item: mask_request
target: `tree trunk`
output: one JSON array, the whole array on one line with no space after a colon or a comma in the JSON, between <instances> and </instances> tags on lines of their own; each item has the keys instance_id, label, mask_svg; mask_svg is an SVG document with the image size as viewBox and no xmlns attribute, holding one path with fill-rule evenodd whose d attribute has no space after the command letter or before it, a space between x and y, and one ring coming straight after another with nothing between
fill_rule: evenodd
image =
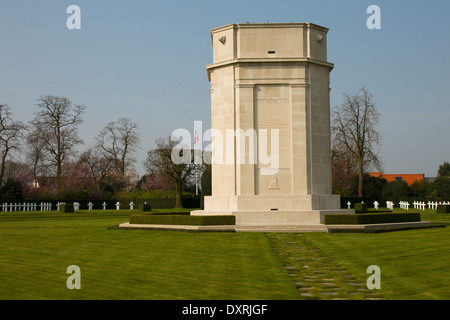
<instances>
[{"instance_id":1,"label":"tree trunk","mask_svg":"<svg viewBox=\"0 0 450 320\"><path fill-rule=\"evenodd\" d=\"M59 181L62 176L62 166L60 162L57 163L56 177Z\"/></svg>"},{"instance_id":2,"label":"tree trunk","mask_svg":"<svg viewBox=\"0 0 450 320\"><path fill-rule=\"evenodd\" d=\"M176 201L175 208L183 208L182 203L182 183L177 183L176 186Z\"/></svg>"},{"instance_id":3,"label":"tree trunk","mask_svg":"<svg viewBox=\"0 0 450 320\"><path fill-rule=\"evenodd\" d=\"M4 154L2 157L1 163L0 176L0 186L3 185L3 181L5 169L6 163L5 165L6 157L6 150Z\"/></svg>"},{"instance_id":4,"label":"tree trunk","mask_svg":"<svg viewBox=\"0 0 450 320\"><path fill-rule=\"evenodd\" d=\"M363 168L361 163L359 166L359 178L358 191L358 195L359 197L363 197L363 189L364 185L363 178Z\"/></svg>"}]
</instances>

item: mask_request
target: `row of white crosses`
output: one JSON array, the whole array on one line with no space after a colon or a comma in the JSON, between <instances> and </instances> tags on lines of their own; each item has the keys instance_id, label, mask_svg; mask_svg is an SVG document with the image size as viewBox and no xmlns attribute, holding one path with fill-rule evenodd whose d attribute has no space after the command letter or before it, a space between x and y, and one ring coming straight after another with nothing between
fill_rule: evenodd
<instances>
[{"instance_id":1,"label":"row of white crosses","mask_svg":"<svg viewBox=\"0 0 450 320\"><path fill-rule=\"evenodd\" d=\"M409 202L405 201L400 201L399 204L400 208L403 209L409 210L409 206L410 206Z\"/></svg>"},{"instance_id":2,"label":"row of white crosses","mask_svg":"<svg viewBox=\"0 0 450 320\"><path fill-rule=\"evenodd\" d=\"M414 201L413 204L414 208L416 209L425 210L426 204L425 202Z\"/></svg>"},{"instance_id":3,"label":"row of white crosses","mask_svg":"<svg viewBox=\"0 0 450 320\"><path fill-rule=\"evenodd\" d=\"M437 206L442 204L443 205L450 205L450 201L446 202L435 202L429 201L428 203L416 201L414 201L413 204L414 209L416 209L425 210L427 205L429 210L430 209L437 209ZM403 209L409 210L410 203L406 201L400 201L399 203L399 207ZM392 201L386 201L386 207L391 210L395 209L394 208L394 202ZM373 203L375 208L377 211L380 204L380 203L376 201ZM352 208L351 207L351 203L349 200L347 203L348 209ZM365 202L360 202L363 203Z\"/></svg>"},{"instance_id":4,"label":"row of white crosses","mask_svg":"<svg viewBox=\"0 0 450 320\"><path fill-rule=\"evenodd\" d=\"M121 203L119 202L118 202L114 205L116 205L116 210L120 210ZM133 210L134 208L134 203L132 202L129 203L130 210Z\"/></svg>"},{"instance_id":5,"label":"row of white crosses","mask_svg":"<svg viewBox=\"0 0 450 320\"><path fill-rule=\"evenodd\" d=\"M92 211L94 206L92 202L89 202L88 205L89 212L91 209ZM119 202L118 201L115 205L117 210L120 210L121 203ZM134 208L134 202L130 202L129 205L130 210L133 210ZM103 210L106 210L107 204L108 203L104 202L102 204ZM74 209L77 210L79 209L75 209L75 205L74 204Z\"/></svg>"},{"instance_id":6,"label":"row of white crosses","mask_svg":"<svg viewBox=\"0 0 450 320\"><path fill-rule=\"evenodd\" d=\"M437 206L440 205L450 205L450 201L446 202L445 201L443 202L430 202L430 200L427 204L429 209L437 209Z\"/></svg>"},{"instance_id":7,"label":"row of white crosses","mask_svg":"<svg viewBox=\"0 0 450 320\"><path fill-rule=\"evenodd\" d=\"M449 205L450 204L450 200L449 202L438 202L428 201L428 203L418 201L414 201L413 204L414 209L416 209L425 210L427 205L428 209L437 209L437 206L442 204L447 205ZM400 208L404 209L409 210L409 206L410 206L409 202L405 201L401 201L399 202ZM393 204L392 202L392 206L393 208Z\"/></svg>"},{"instance_id":8,"label":"row of white crosses","mask_svg":"<svg viewBox=\"0 0 450 320\"><path fill-rule=\"evenodd\" d=\"M437 206L442 204L444 205L448 205L450 204L450 200L449 202L440 202L428 201L428 203L416 201L414 201L413 204L414 208L417 209L425 210L425 209L427 205L428 209L437 209ZM408 210L409 203L404 201L401 201L400 203L400 207L405 209ZM407 206L406 207L402 207L402 202L403 204L403 206Z\"/></svg>"},{"instance_id":9,"label":"row of white crosses","mask_svg":"<svg viewBox=\"0 0 450 320\"><path fill-rule=\"evenodd\" d=\"M40 212L41 211L47 211L51 210L52 204L50 203L42 203L41 201L40 206L36 203L6 203L0 204L1 210L1 211L5 212L20 211L26 212L27 211L37 211L39 206Z\"/></svg>"},{"instance_id":10,"label":"row of white crosses","mask_svg":"<svg viewBox=\"0 0 450 320\"><path fill-rule=\"evenodd\" d=\"M88 206L89 211L93 209L93 203L89 201ZM116 210L120 210L121 203L119 202L118 202L114 205L116 206ZM134 202L130 202L129 204L130 210L133 210L134 208ZM107 205L106 202L103 202L102 204L103 210L106 210Z\"/></svg>"},{"instance_id":11,"label":"row of white crosses","mask_svg":"<svg viewBox=\"0 0 450 320\"><path fill-rule=\"evenodd\" d=\"M41 211L52 211L52 203L47 203L41 202L39 206L37 203L6 203L0 204L0 211L6 212L21 211L25 212L26 211L38 211L38 206ZM74 202L74 210L77 211L81 208L79 202ZM89 211L93 210L94 204L89 201L88 206ZM134 210L134 201L129 203L130 210ZM56 205L57 210L59 210L60 205L65 203L63 202L58 202ZM116 209L120 211L120 202L116 202ZM105 201L102 204L103 210L106 210L107 205Z\"/></svg>"},{"instance_id":12,"label":"row of white crosses","mask_svg":"<svg viewBox=\"0 0 450 320\"><path fill-rule=\"evenodd\" d=\"M379 203L376 201L372 204L374 204L374 207L377 211L378 209ZM349 200L347 203L348 209L352 208L351 207L351 203ZM360 203L364 203L363 201Z\"/></svg>"}]
</instances>

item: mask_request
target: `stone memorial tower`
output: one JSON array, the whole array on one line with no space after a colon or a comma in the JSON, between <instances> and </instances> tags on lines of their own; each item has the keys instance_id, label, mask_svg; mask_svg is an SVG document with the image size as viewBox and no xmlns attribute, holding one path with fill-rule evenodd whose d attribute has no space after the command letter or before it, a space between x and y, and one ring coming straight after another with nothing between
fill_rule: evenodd
<instances>
[{"instance_id":1,"label":"stone memorial tower","mask_svg":"<svg viewBox=\"0 0 450 320\"><path fill-rule=\"evenodd\" d=\"M211 30L211 38L213 50L213 63L207 66L207 74L211 84L212 178L212 196L205 197L204 210L192 211L191 215L236 215L236 224L263 225L300 224L320 224L324 214L349 213L349 210L340 210L340 196L332 195L331 180L330 135L330 73L334 65L327 61L327 28L310 23L247 23L228 25Z\"/></svg>"}]
</instances>

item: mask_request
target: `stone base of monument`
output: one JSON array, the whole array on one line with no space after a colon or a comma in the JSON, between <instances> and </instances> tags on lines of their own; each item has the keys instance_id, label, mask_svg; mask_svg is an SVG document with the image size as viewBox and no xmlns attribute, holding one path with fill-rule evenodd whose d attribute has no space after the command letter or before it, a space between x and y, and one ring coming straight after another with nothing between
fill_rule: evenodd
<instances>
[{"instance_id":1,"label":"stone base of monument","mask_svg":"<svg viewBox=\"0 0 450 320\"><path fill-rule=\"evenodd\" d=\"M445 227L445 225L434 224L430 222L421 221L417 222L389 223L363 225L330 225L303 223L299 224L253 225L249 224L231 225L194 226L184 225L167 225L145 224L137 224L123 223L118 226L121 229L159 230L164 230L192 232L306 232L349 233L362 232L366 233L395 231L436 227Z\"/></svg>"},{"instance_id":2,"label":"stone base of monument","mask_svg":"<svg viewBox=\"0 0 450 320\"><path fill-rule=\"evenodd\" d=\"M236 218L236 225L239 226L243 225L248 226L254 225L259 226L269 226L320 225L323 221L324 214L354 214L355 210L343 209L339 209L340 205L340 196L336 195L240 195L238 196L208 196L204 198L205 210L200 210L192 211L190 215L234 215Z\"/></svg>"},{"instance_id":3,"label":"stone base of monument","mask_svg":"<svg viewBox=\"0 0 450 320\"><path fill-rule=\"evenodd\" d=\"M339 209L333 210L323 210L283 211L273 210L269 211L255 210L232 211L228 212L222 211L216 211L196 210L191 212L191 215L234 215L236 218L236 225L259 225L257 226L266 225L312 225L320 225L323 221L323 216L326 214L353 214L355 210Z\"/></svg>"},{"instance_id":4,"label":"stone base of monument","mask_svg":"<svg viewBox=\"0 0 450 320\"><path fill-rule=\"evenodd\" d=\"M119 225L118 227L121 229L132 229L163 230L181 231L202 232L236 232L234 225L217 225L205 226L183 225L169 225L147 224L131 224L127 222Z\"/></svg>"},{"instance_id":5,"label":"stone base of monument","mask_svg":"<svg viewBox=\"0 0 450 320\"><path fill-rule=\"evenodd\" d=\"M338 195L323 194L307 195L285 194L266 194L262 195L245 195L223 196L204 196L204 203L205 211L218 212L223 211L227 212L246 211L300 211L323 210L340 210L340 196Z\"/></svg>"}]
</instances>

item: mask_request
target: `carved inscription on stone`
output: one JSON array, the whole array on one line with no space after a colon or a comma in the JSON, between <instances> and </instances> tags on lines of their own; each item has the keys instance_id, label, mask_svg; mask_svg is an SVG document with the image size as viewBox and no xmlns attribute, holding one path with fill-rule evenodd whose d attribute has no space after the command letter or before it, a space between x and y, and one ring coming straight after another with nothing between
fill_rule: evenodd
<instances>
[{"instance_id":1,"label":"carved inscription on stone","mask_svg":"<svg viewBox=\"0 0 450 320\"><path fill-rule=\"evenodd\" d=\"M259 156L256 168L256 189L259 194L286 193L291 192L291 178L290 180L292 155L291 148L291 120L290 89L288 85L255 85L255 126L259 135L259 142L264 141L262 136L266 136L266 143L258 143L258 155L264 155L273 160L269 163L262 161L264 157ZM272 136L276 130L278 134L278 141L273 141ZM274 159L275 155L277 158L277 170L273 170ZM267 174L271 170L273 173Z\"/></svg>"}]
</instances>

